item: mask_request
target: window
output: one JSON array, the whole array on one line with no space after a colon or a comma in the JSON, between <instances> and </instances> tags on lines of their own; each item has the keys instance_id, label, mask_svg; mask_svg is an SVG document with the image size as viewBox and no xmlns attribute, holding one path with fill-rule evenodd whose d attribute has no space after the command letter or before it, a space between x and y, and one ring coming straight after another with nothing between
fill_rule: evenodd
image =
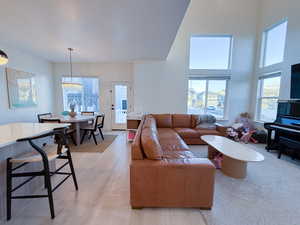
<instances>
[{"instance_id":1,"label":"window","mask_svg":"<svg viewBox=\"0 0 300 225\"><path fill-rule=\"evenodd\" d=\"M189 78L188 97L188 114L201 114L205 113L214 115L218 119L223 119L225 116L226 93L227 89L227 79L205 79Z\"/></svg>"},{"instance_id":2,"label":"window","mask_svg":"<svg viewBox=\"0 0 300 225\"><path fill-rule=\"evenodd\" d=\"M280 84L281 80L280 73L276 73L268 76L264 76L259 79L258 94L258 107L257 118L259 121L268 122L272 122L276 119L279 94L280 90Z\"/></svg>"},{"instance_id":3,"label":"window","mask_svg":"<svg viewBox=\"0 0 300 225\"><path fill-rule=\"evenodd\" d=\"M284 58L284 54L286 38L287 28L288 22L286 21L282 23L271 28L266 30L263 35L262 64L263 67L265 67L283 62Z\"/></svg>"},{"instance_id":4,"label":"window","mask_svg":"<svg viewBox=\"0 0 300 225\"><path fill-rule=\"evenodd\" d=\"M208 70L226 70L230 69L231 53L232 40L232 36L227 36L221 35L219 36L192 36L190 40L190 45L189 66L190 70L199 70L203 69Z\"/></svg>"},{"instance_id":5,"label":"window","mask_svg":"<svg viewBox=\"0 0 300 225\"><path fill-rule=\"evenodd\" d=\"M78 83L82 84L83 88L65 87L63 85L63 98L64 110L69 112L70 108L70 104L74 102L75 102L76 106L75 112L88 111L92 111L99 112L99 81L97 78L83 77L74 77L73 76L72 81L70 77L63 77L61 82L71 82Z\"/></svg>"}]
</instances>

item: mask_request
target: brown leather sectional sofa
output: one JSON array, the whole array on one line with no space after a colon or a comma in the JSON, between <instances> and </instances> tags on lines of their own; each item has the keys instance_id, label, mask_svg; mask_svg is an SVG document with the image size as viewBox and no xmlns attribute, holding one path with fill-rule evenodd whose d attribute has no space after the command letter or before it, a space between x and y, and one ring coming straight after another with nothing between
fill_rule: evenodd
<instances>
[{"instance_id":1,"label":"brown leather sectional sofa","mask_svg":"<svg viewBox=\"0 0 300 225\"><path fill-rule=\"evenodd\" d=\"M154 115L146 115L142 120L132 145L132 161L130 167L130 181L131 203L132 208L155 207L182 207L203 208L210 209L213 204L215 167L208 159L195 157L189 149L188 144L205 144L200 138L200 136L209 134L218 135L225 135L225 128L217 125L215 129L210 129L196 128L198 116L194 115L180 114L156 114Z\"/></svg>"}]
</instances>

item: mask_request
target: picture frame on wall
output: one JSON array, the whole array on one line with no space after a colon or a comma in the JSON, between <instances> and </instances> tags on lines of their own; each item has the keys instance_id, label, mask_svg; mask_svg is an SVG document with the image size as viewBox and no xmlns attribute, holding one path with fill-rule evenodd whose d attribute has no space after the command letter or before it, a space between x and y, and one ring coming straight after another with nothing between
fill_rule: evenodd
<instances>
[{"instance_id":1,"label":"picture frame on wall","mask_svg":"<svg viewBox=\"0 0 300 225\"><path fill-rule=\"evenodd\" d=\"M21 71L10 68L6 68L6 74L7 86L8 94L9 106L11 109L20 108L36 107L37 105L37 92L35 74L22 71Z\"/></svg>"}]
</instances>

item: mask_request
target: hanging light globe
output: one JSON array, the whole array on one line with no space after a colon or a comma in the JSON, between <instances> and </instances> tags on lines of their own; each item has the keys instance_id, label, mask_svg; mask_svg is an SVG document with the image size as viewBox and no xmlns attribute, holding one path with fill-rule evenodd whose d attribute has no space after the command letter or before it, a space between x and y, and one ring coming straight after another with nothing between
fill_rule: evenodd
<instances>
[{"instance_id":1,"label":"hanging light globe","mask_svg":"<svg viewBox=\"0 0 300 225\"><path fill-rule=\"evenodd\" d=\"M69 53L70 65L70 75L71 79L70 81L66 81L62 82L62 86L66 88L78 89L82 89L82 84L77 82L73 82L73 73L72 56L72 52L74 49L72 48L68 48Z\"/></svg>"}]
</instances>

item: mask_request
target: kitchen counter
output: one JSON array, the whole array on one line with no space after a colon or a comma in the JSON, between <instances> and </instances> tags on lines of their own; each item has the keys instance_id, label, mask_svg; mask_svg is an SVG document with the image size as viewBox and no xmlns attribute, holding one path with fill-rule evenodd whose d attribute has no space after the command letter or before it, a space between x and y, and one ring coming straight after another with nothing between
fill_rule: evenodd
<instances>
[{"instance_id":1,"label":"kitchen counter","mask_svg":"<svg viewBox=\"0 0 300 225\"><path fill-rule=\"evenodd\" d=\"M34 151L31 147L28 142L15 142L20 139L37 136L45 134L52 131L57 128L67 127L71 124L61 123L50 123L46 124L40 123L9 123L11 124L0 125L0 192L0 224L5 221L6 215L6 158L12 158L17 155L25 154L25 153ZM18 194L25 195L32 194L36 191L41 189L44 185L44 179L41 177L37 177L27 184L26 187L22 187L18 192ZM23 171L39 171L43 169L42 164L38 163L32 163L24 166ZM13 210L14 208L15 213L22 209L26 205L26 201L14 201L13 206L14 204ZM33 141L40 146L44 143L53 143L53 138L47 137ZM55 170L55 161L50 163L51 170Z\"/></svg>"},{"instance_id":2,"label":"kitchen counter","mask_svg":"<svg viewBox=\"0 0 300 225\"><path fill-rule=\"evenodd\" d=\"M53 129L61 128L69 126L69 124L59 123L61 124L41 123L9 123L11 124L0 125L0 148L10 145L14 143L19 139L37 136L40 135L53 131Z\"/></svg>"}]
</instances>

